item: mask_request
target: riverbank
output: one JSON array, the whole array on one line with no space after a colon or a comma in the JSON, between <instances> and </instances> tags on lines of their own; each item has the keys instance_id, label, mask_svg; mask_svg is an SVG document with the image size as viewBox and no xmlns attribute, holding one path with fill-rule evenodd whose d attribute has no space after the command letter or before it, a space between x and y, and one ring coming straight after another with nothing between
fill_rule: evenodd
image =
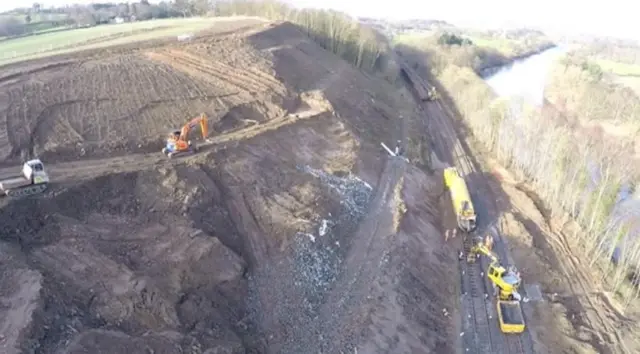
<instances>
[{"instance_id":1,"label":"riverbank","mask_svg":"<svg viewBox=\"0 0 640 354\"><path fill-rule=\"evenodd\" d=\"M595 353L612 352L624 352L623 337L635 342L636 327L629 319L637 318L639 313L633 300L637 295L626 286L625 267L611 268L606 261L608 254L602 251L602 243L620 236L625 230L625 224L607 222L620 185L616 174L620 167L619 160L609 159L603 146L570 129L554 116L542 114L541 110L524 106L521 115L516 119L509 114L511 103L500 98L487 83L470 68L449 65L436 77L444 106L449 107L449 114L456 119L470 142L476 156L481 156L485 175L495 176L494 189L501 191L509 211L517 210L525 226L527 235L508 234L507 238L511 243L514 261L523 271L525 283L537 282L550 303L532 305L535 315L528 320L541 337L566 347ZM592 168L603 172L604 183L593 187L586 182ZM568 338L592 337L609 338L598 345L575 341ZM575 320L576 315L589 319L588 325Z\"/></svg>"},{"instance_id":2,"label":"riverbank","mask_svg":"<svg viewBox=\"0 0 640 354\"><path fill-rule=\"evenodd\" d=\"M483 79L487 79L495 74L500 71L511 66L520 61L528 59L534 56L539 55L550 50L558 47L558 45L554 43L548 43L540 46L524 53L510 57L507 57L507 62L500 64L487 66L475 72Z\"/></svg>"}]
</instances>

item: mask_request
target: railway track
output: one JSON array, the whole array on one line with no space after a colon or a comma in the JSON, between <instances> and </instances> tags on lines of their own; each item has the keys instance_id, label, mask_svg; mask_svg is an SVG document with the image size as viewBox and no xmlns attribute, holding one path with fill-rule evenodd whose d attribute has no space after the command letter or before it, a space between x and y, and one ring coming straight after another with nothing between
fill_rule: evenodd
<instances>
[{"instance_id":1,"label":"railway track","mask_svg":"<svg viewBox=\"0 0 640 354\"><path fill-rule=\"evenodd\" d=\"M477 263L468 263L466 257L473 245L471 237L465 237L463 244L463 249L464 253L460 260L460 269L462 276L463 283L462 290L463 305L467 318L472 318L473 327L471 332L464 332L465 352L481 354L488 353L497 353L494 348L490 332L491 325L489 315L486 310L486 302L488 299L486 295L486 290L482 282L481 271Z\"/></svg>"},{"instance_id":2,"label":"railway track","mask_svg":"<svg viewBox=\"0 0 640 354\"><path fill-rule=\"evenodd\" d=\"M462 338L462 353L479 354L533 354L532 340L528 328L521 335L508 335L501 332L497 318L496 300L492 286L483 271L488 265L484 256L479 261L468 263L466 257L473 244L473 234L463 235L462 250L464 255L460 261L461 287ZM427 87L422 78L412 75L408 81L409 87L421 109L425 133L434 139L434 148L439 160L458 168L467 181L472 191L483 191L490 193L487 182L476 168L470 155L452 124L450 115L439 101L425 102L420 99L419 93ZM476 209L486 211L486 215L479 215L480 224L476 233L491 232L496 242L496 249L501 259L509 259L503 237L496 228L490 225L498 217L496 204L493 196L473 194L474 203L480 202ZM424 85L420 90L415 88L420 85Z\"/></svg>"}]
</instances>

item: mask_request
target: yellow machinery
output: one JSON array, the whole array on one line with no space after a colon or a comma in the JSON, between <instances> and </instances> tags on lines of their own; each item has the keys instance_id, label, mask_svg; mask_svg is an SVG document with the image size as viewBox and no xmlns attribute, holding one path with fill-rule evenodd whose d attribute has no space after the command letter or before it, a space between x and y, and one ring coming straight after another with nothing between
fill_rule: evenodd
<instances>
[{"instance_id":1,"label":"yellow machinery","mask_svg":"<svg viewBox=\"0 0 640 354\"><path fill-rule=\"evenodd\" d=\"M467 262L474 262L481 255L485 255L490 259L490 263L486 271L487 276L492 283L497 293L497 310L501 331L504 333L522 333L525 329L524 319L520 305L521 297L517 290L520 285L521 281L520 275L514 267L505 268L500 264L498 259L485 244L479 242L472 247L467 257Z\"/></svg>"},{"instance_id":2,"label":"yellow machinery","mask_svg":"<svg viewBox=\"0 0 640 354\"><path fill-rule=\"evenodd\" d=\"M463 231L468 232L475 230L476 226L476 215L466 183L464 179L460 175L455 167L449 167L444 170L444 181L445 187L449 190L454 211L456 213L457 223L458 227Z\"/></svg>"},{"instance_id":3,"label":"yellow machinery","mask_svg":"<svg viewBox=\"0 0 640 354\"><path fill-rule=\"evenodd\" d=\"M501 331L508 334L519 334L524 332L525 328L525 324L520 303L520 301L503 301L499 300L497 303L497 309L498 319Z\"/></svg>"},{"instance_id":4,"label":"yellow machinery","mask_svg":"<svg viewBox=\"0 0 640 354\"><path fill-rule=\"evenodd\" d=\"M433 86L431 86L427 91L427 101L434 101L438 99L438 95L435 87Z\"/></svg>"},{"instance_id":5,"label":"yellow machinery","mask_svg":"<svg viewBox=\"0 0 640 354\"><path fill-rule=\"evenodd\" d=\"M208 126L207 117L203 112L201 115L193 119L183 126L181 130L177 130L169 134L167 138L165 147L161 151L169 157L171 157L177 154L188 152L195 152L197 149L195 145L188 138L189 133L194 127L200 126L201 133L203 139L206 139L208 134Z\"/></svg>"}]
</instances>

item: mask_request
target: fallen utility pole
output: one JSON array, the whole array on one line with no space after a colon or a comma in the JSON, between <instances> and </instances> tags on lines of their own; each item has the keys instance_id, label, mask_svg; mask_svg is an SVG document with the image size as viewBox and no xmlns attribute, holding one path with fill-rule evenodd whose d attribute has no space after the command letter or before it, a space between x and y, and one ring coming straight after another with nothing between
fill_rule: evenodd
<instances>
[{"instance_id":1,"label":"fallen utility pole","mask_svg":"<svg viewBox=\"0 0 640 354\"><path fill-rule=\"evenodd\" d=\"M381 145L389 154L390 155L394 157L400 157L404 159L408 164L409 162L408 158L401 156L400 156L393 151L387 146L382 142L381 141Z\"/></svg>"}]
</instances>

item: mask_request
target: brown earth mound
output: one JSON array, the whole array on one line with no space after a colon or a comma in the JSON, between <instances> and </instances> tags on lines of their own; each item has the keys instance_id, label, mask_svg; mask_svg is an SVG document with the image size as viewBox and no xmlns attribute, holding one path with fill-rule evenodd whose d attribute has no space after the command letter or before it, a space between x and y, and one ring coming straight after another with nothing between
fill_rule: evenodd
<instances>
[{"instance_id":1,"label":"brown earth mound","mask_svg":"<svg viewBox=\"0 0 640 354\"><path fill-rule=\"evenodd\" d=\"M43 158L55 183L47 194L34 199L3 201L0 213L0 348L3 353L31 352L36 353L304 353L348 351L410 353L453 352L452 296L452 251L441 251L443 240L435 226L438 222L439 179L384 156L379 147L380 141L390 142L402 137L400 116L411 116L415 107L393 87L364 75L309 40L296 26L286 24L259 26L243 34L201 37L189 43L168 42L153 46L126 47L80 55L64 64L33 70L34 63L24 65L30 69L0 86L0 106L2 159L8 164L29 156ZM201 112L209 114L212 140L203 144L203 153L170 161L159 154L164 134Z\"/></svg>"}]
</instances>

